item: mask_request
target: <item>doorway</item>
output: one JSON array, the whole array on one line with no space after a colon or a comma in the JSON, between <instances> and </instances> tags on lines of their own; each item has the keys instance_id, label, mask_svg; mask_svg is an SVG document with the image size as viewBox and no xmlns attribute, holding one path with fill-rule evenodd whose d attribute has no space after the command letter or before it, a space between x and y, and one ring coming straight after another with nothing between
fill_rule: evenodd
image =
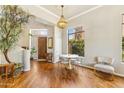
<instances>
[{"instance_id":1,"label":"doorway","mask_svg":"<svg viewBox=\"0 0 124 93\"><path fill-rule=\"evenodd\" d=\"M38 59L46 59L47 49L47 37L38 37Z\"/></svg>"},{"instance_id":2,"label":"doorway","mask_svg":"<svg viewBox=\"0 0 124 93\"><path fill-rule=\"evenodd\" d=\"M31 57L33 60L42 61L46 61L46 56L48 47L47 49L47 41L48 33L48 29L32 29L30 30L30 34L29 41L30 39L29 44L29 48L31 52L33 48L33 52L35 49L36 52L31 55Z\"/></svg>"}]
</instances>

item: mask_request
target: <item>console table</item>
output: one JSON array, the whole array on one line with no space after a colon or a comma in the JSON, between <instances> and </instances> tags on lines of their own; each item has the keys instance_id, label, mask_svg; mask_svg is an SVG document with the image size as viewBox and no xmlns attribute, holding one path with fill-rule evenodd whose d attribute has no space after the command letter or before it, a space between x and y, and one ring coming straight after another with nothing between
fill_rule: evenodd
<instances>
[{"instance_id":1,"label":"console table","mask_svg":"<svg viewBox=\"0 0 124 93\"><path fill-rule=\"evenodd\" d=\"M5 78L7 81L8 75L8 64L0 64L0 70L0 71L2 75L2 71L1 70L4 69L5 69Z\"/></svg>"}]
</instances>

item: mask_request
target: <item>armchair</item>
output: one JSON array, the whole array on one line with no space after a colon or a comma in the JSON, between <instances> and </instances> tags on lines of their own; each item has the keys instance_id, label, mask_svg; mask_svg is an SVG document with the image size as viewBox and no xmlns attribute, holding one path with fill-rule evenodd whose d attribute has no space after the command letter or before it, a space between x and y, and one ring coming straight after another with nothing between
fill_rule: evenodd
<instances>
[{"instance_id":1,"label":"armchair","mask_svg":"<svg viewBox=\"0 0 124 93\"><path fill-rule=\"evenodd\" d=\"M95 71L100 71L105 73L110 74L112 75L112 79L113 81L114 68L113 64L114 60L114 59L107 57L96 57L96 64L94 66L94 71L97 72Z\"/></svg>"}]
</instances>

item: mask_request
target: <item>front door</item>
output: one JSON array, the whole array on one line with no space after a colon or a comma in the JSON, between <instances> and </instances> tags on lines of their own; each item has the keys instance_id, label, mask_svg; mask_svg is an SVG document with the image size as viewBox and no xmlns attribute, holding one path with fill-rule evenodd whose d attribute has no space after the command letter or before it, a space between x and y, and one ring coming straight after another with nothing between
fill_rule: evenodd
<instances>
[{"instance_id":1,"label":"front door","mask_svg":"<svg viewBox=\"0 0 124 93\"><path fill-rule=\"evenodd\" d=\"M47 47L47 37L38 37L38 59L46 59Z\"/></svg>"}]
</instances>

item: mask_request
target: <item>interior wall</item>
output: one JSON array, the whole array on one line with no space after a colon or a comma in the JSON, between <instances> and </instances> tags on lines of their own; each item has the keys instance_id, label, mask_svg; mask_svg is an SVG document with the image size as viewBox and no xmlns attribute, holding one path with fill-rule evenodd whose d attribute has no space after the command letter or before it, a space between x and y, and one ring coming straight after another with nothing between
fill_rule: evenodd
<instances>
[{"instance_id":1,"label":"interior wall","mask_svg":"<svg viewBox=\"0 0 124 93\"><path fill-rule=\"evenodd\" d=\"M21 33L18 44L20 46L24 46L29 47L29 31L32 29L48 29L48 35L49 37L53 37L54 31L54 26L52 26L46 25L34 20L31 20L25 27L23 32Z\"/></svg>"},{"instance_id":2,"label":"interior wall","mask_svg":"<svg viewBox=\"0 0 124 93\"><path fill-rule=\"evenodd\" d=\"M124 13L124 6L104 6L95 10L81 16L80 16L77 18L69 21L69 27L83 26L85 31L85 62L90 63L95 63L95 59L93 59L97 56L102 56L111 57L115 59L114 65L115 69L115 72L120 74L124 74L124 63L122 62L121 61L122 56L121 55L121 50L122 30L121 26L122 20L122 15L120 14Z\"/></svg>"},{"instance_id":3,"label":"interior wall","mask_svg":"<svg viewBox=\"0 0 124 93\"><path fill-rule=\"evenodd\" d=\"M30 39L29 35L30 29L48 29L48 37L53 37L54 33L54 26L51 26L43 24L39 22L34 19L32 19L32 21L31 19L27 25L24 26L26 27L23 27L23 30L19 37L19 41L17 42L17 46L19 47L15 48L14 46L14 50L17 51L21 48L20 47L24 46L29 48L30 43L29 42L29 37ZM18 53L17 52L16 57L14 53L15 53L12 48L12 51L10 51L9 55L12 60L12 61L17 62L17 60L19 57L21 58L20 54ZM0 62L5 62L5 59L1 53L0 54L0 60L3 60ZM53 49L48 49L48 52L51 51L53 52ZM16 59L14 59L15 57Z\"/></svg>"}]
</instances>

